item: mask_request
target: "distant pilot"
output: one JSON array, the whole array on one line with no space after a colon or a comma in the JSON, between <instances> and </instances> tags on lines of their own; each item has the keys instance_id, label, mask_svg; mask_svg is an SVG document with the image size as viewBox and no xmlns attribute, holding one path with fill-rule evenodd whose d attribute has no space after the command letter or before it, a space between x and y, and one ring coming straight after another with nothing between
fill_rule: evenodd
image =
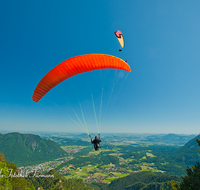
<instances>
[{"instance_id":1,"label":"distant pilot","mask_svg":"<svg viewBox=\"0 0 200 190\"><path fill-rule=\"evenodd\" d=\"M101 149L100 144L101 140L100 139L100 135L99 133L99 137L98 139L96 135L94 140L93 141L91 137L91 143L94 144L94 148L95 150L99 150L100 147Z\"/></svg>"}]
</instances>

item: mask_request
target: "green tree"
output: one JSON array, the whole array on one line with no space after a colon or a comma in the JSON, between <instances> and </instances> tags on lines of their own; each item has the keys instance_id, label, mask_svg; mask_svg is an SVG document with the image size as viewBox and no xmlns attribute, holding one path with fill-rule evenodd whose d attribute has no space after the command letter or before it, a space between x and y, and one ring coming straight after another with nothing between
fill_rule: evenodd
<instances>
[{"instance_id":1,"label":"green tree","mask_svg":"<svg viewBox=\"0 0 200 190\"><path fill-rule=\"evenodd\" d=\"M178 190L178 185L175 181L171 181L170 184L172 188L171 190Z\"/></svg>"}]
</instances>

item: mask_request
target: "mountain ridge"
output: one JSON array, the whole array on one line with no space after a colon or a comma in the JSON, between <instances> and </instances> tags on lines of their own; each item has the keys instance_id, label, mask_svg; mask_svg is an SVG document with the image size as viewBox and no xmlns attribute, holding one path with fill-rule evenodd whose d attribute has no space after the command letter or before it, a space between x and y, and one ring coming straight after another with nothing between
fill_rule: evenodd
<instances>
[{"instance_id":1,"label":"mountain ridge","mask_svg":"<svg viewBox=\"0 0 200 190\"><path fill-rule=\"evenodd\" d=\"M41 138L39 135L27 134L23 134L16 132L12 132L14 133L0 134L0 150L5 156L9 163L10 162L14 162L18 167L21 166L31 165L40 163L66 156L67 154L57 143L50 140Z\"/></svg>"}]
</instances>

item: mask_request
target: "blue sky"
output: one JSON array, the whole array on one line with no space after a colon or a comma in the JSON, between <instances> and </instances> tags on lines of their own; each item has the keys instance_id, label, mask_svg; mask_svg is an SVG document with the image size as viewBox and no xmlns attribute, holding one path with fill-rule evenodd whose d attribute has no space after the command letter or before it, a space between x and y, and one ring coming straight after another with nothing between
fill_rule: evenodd
<instances>
[{"instance_id":1,"label":"blue sky","mask_svg":"<svg viewBox=\"0 0 200 190\"><path fill-rule=\"evenodd\" d=\"M91 94L93 94L97 120L100 116L100 103L103 85L102 118L106 117L101 126L101 132L154 133L198 134L200 122L200 89L199 85L200 79L200 22L199 1L173 0L166 1L162 0L140 0L120 1L116 0L90 1L54 1L50 0L38 1L0 1L0 63L1 67L0 82L0 129L14 131L35 131L82 132L74 126L72 120L79 122L72 109L76 110L78 117L83 118L80 109L80 103L90 132L97 132ZM128 61L132 70L127 78L127 72L116 70L106 70L89 72L75 76L63 82L53 89L38 103L32 102L32 94L37 84L45 74L58 64L71 57L90 53L100 53L113 55ZM125 39L125 46L122 52L118 51L120 46L114 34L116 30L122 31ZM113 85L115 87L112 94Z\"/></svg>"}]
</instances>

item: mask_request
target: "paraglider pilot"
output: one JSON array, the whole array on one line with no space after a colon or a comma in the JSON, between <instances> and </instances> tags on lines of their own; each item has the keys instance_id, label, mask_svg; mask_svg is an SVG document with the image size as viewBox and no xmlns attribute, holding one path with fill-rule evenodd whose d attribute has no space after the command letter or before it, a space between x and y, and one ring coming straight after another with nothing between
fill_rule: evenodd
<instances>
[{"instance_id":1,"label":"paraglider pilot","mask_svg":"<svg viewBox=\"0 0 200 190\"><path fill-rule=\"evenodd\" d=\"M98 134L99 138L98 139L96 135L94 140L92 140L92 139L90 135L89 135L91 139L91 143L94 144L94 148L95 150L99 150L100 147L101 149L100 144L101 140L100 139L100 134Z\"/></svg>"}]
</instances>

